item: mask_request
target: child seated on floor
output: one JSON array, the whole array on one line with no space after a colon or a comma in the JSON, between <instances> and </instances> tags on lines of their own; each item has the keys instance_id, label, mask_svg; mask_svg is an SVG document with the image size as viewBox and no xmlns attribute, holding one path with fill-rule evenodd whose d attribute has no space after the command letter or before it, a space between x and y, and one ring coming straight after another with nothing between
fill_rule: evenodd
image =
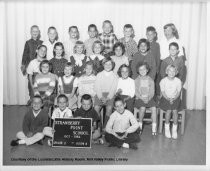
<instances>
[{"instance_id":1,"label":"child seated on floor","mask_svg":"<svg viewBox=\"0 0 210 171\"><path fill-rule=\"evenodd\" d=\"M114 146L128 148L136 149L138 148L136 143L139 142L140 142L140 137L138 133L139 129L139 126L137 121L133 114L128 110L125 109L126 104L123 100L123 99L117 96L114 101L114 104L115 112L111 114L110 118L107 123L106 128L105 138L108 143L110 143L109 147L110 146Z\"/></svg>"},{"instance_id":2,"label":"child seated on floor","mask_svg":"<svg viewBox=\"0 0 210 171\"><path fill-rule=\"evenodd\" d=\"M12 140L10 145L12 146L16 146L20 144L32 145L33 144L37 142L37 143L42 144L42 140L44 136L43 132L44 126L45 128L48 124L48 111L44 109L42 109L43 103L41 96L35 95L32 100L32 106L27 112L24 117L22 127L22 131L18 132L16 135L17 139L16 140Z\"/></svg>"},{"instance_id":3,"label":"child seated on floor","mask_svg":"<svg viewBox=\"0 0 210 171\"><path fill-rule=\"evenodd\" d=\"M100 122L99 121L100 119L97 113L93 107L93 103L92 98L89 94L84 94L81 98L81 107L75 111L74 116L74 118L92 118L92 139L93 143L98 143L103 144L103 139L99 137L101 137L101 129L99 125Z\"/></svg>"},{"instance_id":4,"label":"child seated on floor","mask_svg":"<svg viewBox=\"0 0 210 171\"><path fill-rule=\"evenodd\" d=\"M62 94L60 94L57 98L57 102L58 108L55 108L52 115L51 119L54 120L56 119L54 118L72 118L72 112L68 107L68 99L66 95ZM46 136L53 137L54 129L53 131L52 127L45 127L43 131L43 134ZM51 146L52 144L52 139L48 140L48 145Z\"/></svg>"},{"instance_id":5,"label":"child seated on floor","mask_svg":"<svg viewBox=\"0 0 210 171\"><path fill-rule=\"evenodd\" d=\"M168 139L169 138L177 139L177 133L178 113L178 108L179 110L181 100L180 97L182 86L181 80L175 76L179 73L178 72L177 68L173 65L168 65L168 68L167 66L166 71L167 77L163 78L160 82L160 86L162 97L161 97L159 106L162 110L166 111L165 120L165 135ZM172 135L171 137L170 127L171 111L173 114L173 120Z\"/></svg>"}]
</instances>

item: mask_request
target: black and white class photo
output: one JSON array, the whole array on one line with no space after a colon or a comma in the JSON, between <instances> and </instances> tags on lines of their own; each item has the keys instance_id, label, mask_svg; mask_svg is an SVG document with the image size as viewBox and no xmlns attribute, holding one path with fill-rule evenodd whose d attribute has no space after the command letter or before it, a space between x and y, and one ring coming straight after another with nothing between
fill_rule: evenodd
<instances>
[{"instance_id":1,"label":"black and white class photo","mask_svg":"<svg viewBox=\"0 0 210 171\"><path fill-rule=\"evenodd\" d=\"M107 0L70 0L49 0L43 1L21 0L17 1L9 0L2 0L0 4L1 9L2 57L2 114L1 121L2 129L2 170L15 169L18 165L22 169L31 169L40 170L62 168L68 170L77 167L82 170L158 170L162 168L166 170L208 170L208 152L209 146L207 105L207 70L208 66L207 57L207 13L209 5L207 1L186 0L182 1L162 0L139 0L115 0L111 1Z\"/></svg>"}]
</instances>

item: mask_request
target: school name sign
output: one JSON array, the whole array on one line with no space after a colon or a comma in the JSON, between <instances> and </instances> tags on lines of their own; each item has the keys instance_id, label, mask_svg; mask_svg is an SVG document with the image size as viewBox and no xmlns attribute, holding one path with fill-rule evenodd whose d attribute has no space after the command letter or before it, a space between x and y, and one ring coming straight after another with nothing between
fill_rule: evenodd
<instances>
[{"instance_id":1,"label":"school name sign","mask_svg":"<svg viewBox=\"0 0 210 171\"><path fill-rule=\"evenodd\" d=\"M81 148L90 148L91 146L91 138L92 134L91 130L92 120L91 118L77 119L58 119L56 118L54 122L54 129L55 131L53 139L53 147L72 147L72 148L76 147Z\"/></svg>"}]
</instances>

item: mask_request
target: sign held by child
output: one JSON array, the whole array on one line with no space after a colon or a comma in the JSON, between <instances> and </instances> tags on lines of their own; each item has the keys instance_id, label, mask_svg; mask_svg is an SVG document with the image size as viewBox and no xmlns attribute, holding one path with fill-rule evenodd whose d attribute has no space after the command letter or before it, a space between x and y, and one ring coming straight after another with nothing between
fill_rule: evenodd
<instances>
[{"instance_id":1,"label":"sign held by child","mask_svg":"<svg viewBox=\"0 0 210 171\"><path fill-rule=\"evenodd\" d=\"M91 141L92 133L91 128L92 124L92 120L91 118L71 119L56 118L54 124L54 128L55 132L54 133L53 142L52 146L55 147L62 147L81 148L91 148Z\"/></svg>"}]
</instances>

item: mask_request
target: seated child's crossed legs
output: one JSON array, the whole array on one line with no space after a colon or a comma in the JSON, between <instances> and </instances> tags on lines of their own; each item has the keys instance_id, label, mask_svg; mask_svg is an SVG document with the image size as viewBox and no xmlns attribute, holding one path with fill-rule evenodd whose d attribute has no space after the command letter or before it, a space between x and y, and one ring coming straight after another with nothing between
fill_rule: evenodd
<instances>
[{"instance_id":1,"label":"seated child's crossed legs","mask_svg":"<svg viewBox=\"0 0 210 171\"><path fill-rule=\"evenodd\" d=\"M32 137L28 137L21 131L17 133L16 137L19 139L21 140L19 141L23 140L26 142L23 142L27 145L31 145L43 139L44 135L42 132L38 132L31 136Z\"/></svg>"}]
</instances>

